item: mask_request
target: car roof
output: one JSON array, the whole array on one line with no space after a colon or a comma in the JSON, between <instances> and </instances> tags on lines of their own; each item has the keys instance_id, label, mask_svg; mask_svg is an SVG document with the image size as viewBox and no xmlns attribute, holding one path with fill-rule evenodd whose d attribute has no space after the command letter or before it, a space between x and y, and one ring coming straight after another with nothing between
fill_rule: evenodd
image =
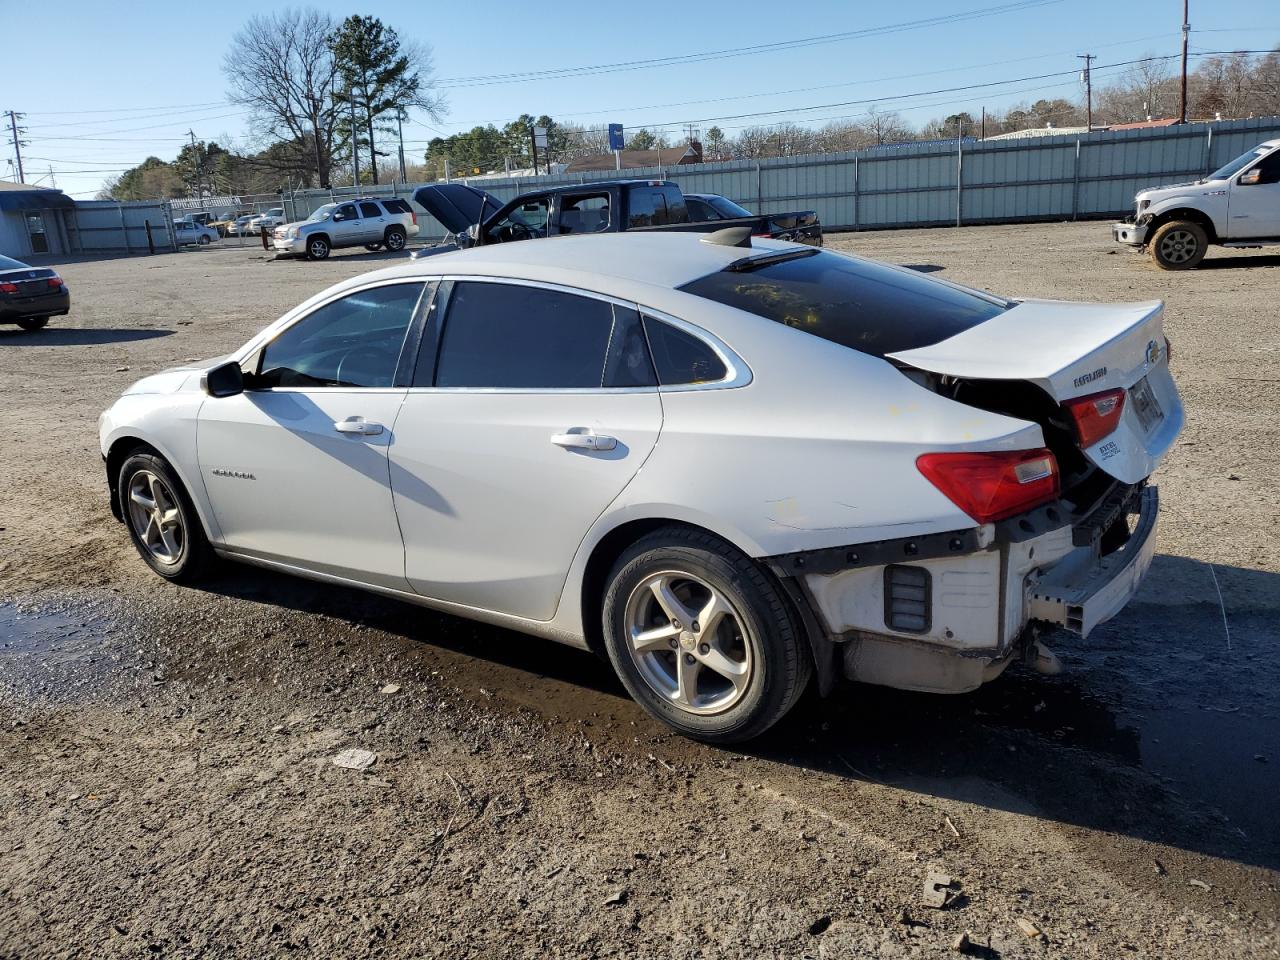
<instances>
[{"instance_id":1,"label":"car roof","mask_svg":"<svg viewBox=\"0 0 1280 960\"><path fill-rule=\"evenodd\" d=\"M625 297L639 298L634 291L643 288L673 289L698 278L717 271L752 252L745 248L705 242L706 233L654 231L630 231L615 233L537 239L488 245L430 256L348 281L352 286L375 279L426 277L457 274L539 280ZM787 248L791 245L753 237L752 248L760 253Z\"/></svg>"}]
</instances>

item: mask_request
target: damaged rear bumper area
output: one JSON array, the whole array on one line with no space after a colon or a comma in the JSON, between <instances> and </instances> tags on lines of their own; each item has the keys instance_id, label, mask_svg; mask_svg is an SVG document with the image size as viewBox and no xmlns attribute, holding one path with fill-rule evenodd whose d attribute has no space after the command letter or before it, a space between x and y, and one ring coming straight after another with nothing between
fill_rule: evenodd
<instances>
[{"instance_id":1,"label":"damaged rear bumper area","mask_svg":"<svg viewBox=\"0 0 1280 960\"><path fill-rule=\"evenodd\" d=\"M1138 484L1117 486L1084 513L1071 513L1062 501L1012 519L967 530L779 556L768 560L800 609L810 633L822 691L829 692L837 676L904 689L943 693L965 693L998 676L1016 656L1036 656L1035 636L1041 629L1063 629L1083 637L1120 611L1135 594L1151 563L1156 543L1158 496L1156 488Z\"/></svg>"}]
</instances>

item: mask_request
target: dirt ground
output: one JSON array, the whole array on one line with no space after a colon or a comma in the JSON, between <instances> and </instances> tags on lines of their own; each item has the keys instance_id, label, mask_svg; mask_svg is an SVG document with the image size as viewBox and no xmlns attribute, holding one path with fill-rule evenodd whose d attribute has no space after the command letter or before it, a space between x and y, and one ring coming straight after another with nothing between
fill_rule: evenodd
<instances>
[{"instance_id":1,"label":"dirt ground","mask_svg":"<svg viewBox=\"0 0 1280 960\"><path fill-rule=\"evenodd\" d=\"M0 712L0 957L948 957L963 933L972 957L1272 957L1280 955L1280 485L1280 257L1215 250L1199 271L1172 275L1111 244L1105 223L905 231L829 237L831 244L1012 295L1098 300L1162 299L1189 423L1158 479L1164 511L1159 553L1138 600L1086 642L1050 641L1070 669L1051 679L1017 668L976 694L946 699L847 684L825 702L811 698L764 739L737 751L700 746L667 733L627 700L606 664L583 652L365 595L232 566L205 590L173 587L148 573L108 511L95 420L131 380L186 359L223 354L289 307L334 281L389 263L390 257L343 253L324 263L272 262L250 247L60 264L75 310L37 335L0 327ZM921 890L931 870L954 880L946 909L925 907ZM349 746L376 751L377 763L364 773L334 767L332 757Z\"/></svg>"}]
</instances>

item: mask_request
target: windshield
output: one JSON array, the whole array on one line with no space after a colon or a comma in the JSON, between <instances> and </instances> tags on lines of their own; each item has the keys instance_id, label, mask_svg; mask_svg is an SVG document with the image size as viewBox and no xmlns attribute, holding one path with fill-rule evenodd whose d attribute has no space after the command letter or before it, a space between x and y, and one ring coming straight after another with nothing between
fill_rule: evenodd
<instances>
[{"instance_id":1,"label":"windshield","mask_svg":"<svg viewBox=\"0 0 1280 960\"><path fill-rule=\"evenodd\" d=\"M307 218L307 222L318 222L329 218L333 210L336 208L337 204L331 203L322 206L315 211Z\"/></svg>"},{"instance_id":2,"label":"windshield","mask_svg":"<svg viewBox=\"0 0 1280 960\"><path fill-rule=\"evenodd\" d=\"M879 358L894 352L933 345L996 316L1011 304L907 270L868 260L825 251L807 253L782 259L768 256L758 258L761 265L717 272L678 287L681 291L722 303Z\"/></svg>"},{"instance_id":3,"label":"windshield","mask_svg":"<svg viewBox=\"0 0 1280 960\"><path fill-rule=\"evenodd\" d=\"M718 196L711 196L705 199L715 210L723 216L730 219L755 216L751 212L724 197Z\"/></svg>"},{"instance_id":4,"label":"windshield","mask_svg":"<svg viewBox=\"0 0 1280 960\"><path fill-rule=\"evenodd\" d=\"M1223 180L1228 179L1258 158L1265 155L1269 152L1269 148L1263 147L1258 147L1238 157L1209 175L1206 179L1211 180Z\"/></svg>"}]
</instances>

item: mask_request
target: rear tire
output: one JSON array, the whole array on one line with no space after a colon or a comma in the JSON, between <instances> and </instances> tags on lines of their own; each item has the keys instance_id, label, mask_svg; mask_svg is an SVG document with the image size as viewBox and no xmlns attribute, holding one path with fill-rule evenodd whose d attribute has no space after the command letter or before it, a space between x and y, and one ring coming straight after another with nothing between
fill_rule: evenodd
<instances>
[{"instance_id":1,"label":"rear tire","mask_svg":"<svg viewBox=\"0 0 1280 960\"><path fill-rule=\"evenodd\" d=\"M332 250L329 241L323 237L316 237L307 240L307 255L309 259L316 260L322 260L327 258Z\"/></svg>"},{"instance_id":2,"label":"rear tire","mask_svg":"<svg viewBox=\"0 0 1280 960\"><path fill-rule=\"evenodd\" d=\"M602 608L606 652L626 689L647 713L688 737L712 743L733 743L758 736L782 718L800 698L812 673L812 662L801 630L779 585L762 568L735 547L710 534L679 527L663 527L628 548L614 566Z\"/></svg>"},{"instance_id":3,"label":"rear tire","mask_svg":"<svg viewBox=\"0 0 1280 960\"><path fill-rule=\"evenodd\" d=\"M165 460L151 453L139 452L127 458L120 470L117 489L122 514L131 539L142 558L154 572L173 582L187 584L202 580L214 564L215 556L203 529L200 519L185 489Z\"/></svg>"},{"instance_id":4,"label":"rear tire","mask_svg":"<svg viewBox=\"0 0 1280 960\"><path fill-rule=\"evenodd\" d=\"M210 244L210 238L204 235L201 235L198 240L199 245L204 246Z\"/></svg>"},{"instance_id":5,"label":"rear tire","mask_svg":"<svg viewBox=\"0 0 1280 960\"><path fill-rule=\"evenodd\" d=\"M1200 225L1191 221L1171 221L1160 226L1153 235L1148 245L1152 257L1157 266L1165 270L1183 270L1195 268L1204 259L1208 245L1207 233Z\"/></svg>"},{"instance_id":6,"label":"rear tire","mask_svg":"<svg viewBox=\"0 0 1280 960\"><path fill-rule=\"evenodd\" d=\"M405 231L400 227L391 227L387 229L384 242L388 250L392 252L398 252L404 249L407 239Z\"/></svg>"},{"instance_id":7,"label":"rear tire","mask_svg":"<svg viewBox=\"0 0 1280 960\"><path fill-rule=\"evenodd\" d=\"M28 317L17 320L17 325L23 330L29 332L33 332L44 328L49 323L49 317Z\"/></svg>"}]
</instances>

